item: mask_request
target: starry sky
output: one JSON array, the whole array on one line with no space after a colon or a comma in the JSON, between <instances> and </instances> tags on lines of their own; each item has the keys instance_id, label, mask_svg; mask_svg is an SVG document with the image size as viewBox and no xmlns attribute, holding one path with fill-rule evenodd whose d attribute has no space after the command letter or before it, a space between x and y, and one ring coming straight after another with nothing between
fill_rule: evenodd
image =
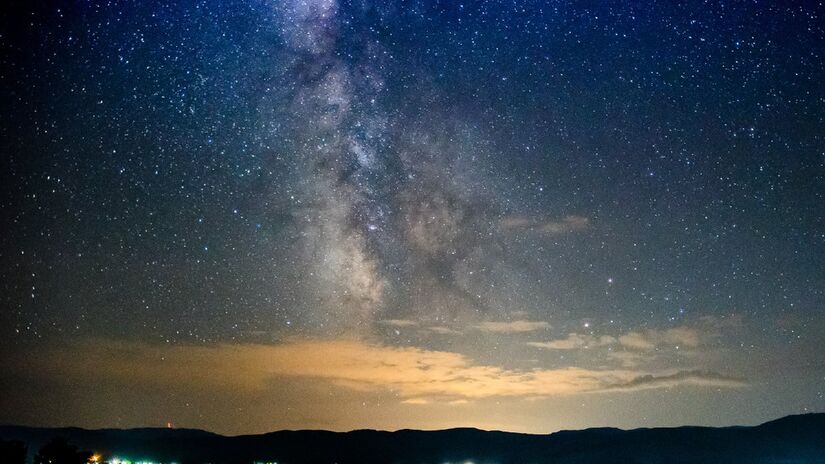
<instances>
[{"instance_id":1,"label":"starry sky","mask_svg":"<svg viewBox=\"0 0 825 464\"><path fill-rule=\"evenodd\" d=\"M3 4L0 35L0 212L0 423L96 427L179 426L248 434L278 429L439 428L462 426L542 433L568 428L752 424L788 414L825 410L825 110L825 6L820 2L684 2L264 0L52 1Z\"/></svg>"}]
</instances>

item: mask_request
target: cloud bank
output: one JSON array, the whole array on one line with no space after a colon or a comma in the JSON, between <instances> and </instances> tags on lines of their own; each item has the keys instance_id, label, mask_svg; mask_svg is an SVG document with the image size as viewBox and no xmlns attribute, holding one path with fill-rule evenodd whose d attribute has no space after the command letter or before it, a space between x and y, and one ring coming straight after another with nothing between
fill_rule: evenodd
<instances>
[{"instance_id":1,"label":"cloud bank","mask_svg":"<svg viewBox=\"0 0 825 464\"><path fill-rule=\"evenodd\" d=\"M274 345L254 344L202 346L184 345L179 346L153 345L103 340L37 353L36 372L51 379L62 379L71 384L82 384L91 374L102 383L185 390L193 388L236 393L265 391L272 380L289 379L313 383L324 382L349 390L364 392L389 392L405 403L468 401L494 397L532 398L619 391L634 391L687 385L720 388L744 387L744 380L723 374L698 370L668 370L653 372L629 369L587 369L575 367L520 370L480 364L459 353L429 350L413 347L393 347L371 344L353 339L297 340ZM12 364L12 369L24 369L28 367Z\"/></svg>"}]
</instances>

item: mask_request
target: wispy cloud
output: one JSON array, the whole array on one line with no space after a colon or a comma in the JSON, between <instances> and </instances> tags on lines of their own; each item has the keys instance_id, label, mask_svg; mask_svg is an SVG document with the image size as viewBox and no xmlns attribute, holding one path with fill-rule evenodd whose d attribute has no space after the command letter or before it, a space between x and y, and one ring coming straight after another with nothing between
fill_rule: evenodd
<instances>
[{"instance_id":1,"label":"wispy cloud","mask_svg":"<svg viewBox=\"0 0 825 464\"><path fill-rule=\"evenodd\" d=\"M431 403L431 401L425 398L407 398L409 399L402 400L401 403L403 404L422 405L426 405Z\"/></svg>"},{"instance_id":2,"label":"wispy cloud","mask_svg":"<svg viewBox=\"0 0 825 464\"><path fill-rule=\"evenodd\" d=\"M583 334L571 333L565 338L542 342L528 342L527 345L535 347L556 350L564 350L585 349L593 347L599 347L612 345L618 342L616 338L608 335L598 336Z\"/></svg>"},{"instance_id":3,"label":"wispy cloud","mask_svg":"<svg viewBox=\"0 0 825 464\"><path fill-rule=\"evenodd\" d=\"M461 335L462 333L461 331L455 330L451 328L443 326L431 326L426 329L436 334L447 335Z\"/></svg>"},{"instance_id":4,"label":"wispy cloud","mask_svg":"<svg viewBox=\"0 0 825 464\"><path fill-rule=\"evenodd\" d=\"M619 362L623 367L630 368L636 367L645 362L648 362L655 358L650 352L643 352L632 350L612 350L607 352L607 356L612 359Z\"/></svg>"},{"instance_id":5,"label":"wispy cloud","mask_svg":"<svg viewBox=\"0 0 825 464\"><path fill-rule=\"evenodd\" d=\"M500 228L505 231L529 231L547 235L558 235L586 229L590 223L589 219L582 216L570 215L558 220L540 221L534 220L519 216L511 216L503 218L499 224Z\"/></svg>"},{"instance_id":6,"label":"wispy cloud","mask_svg":"<svg viewBox=\"0 0 825 464\"><path fill-rule=\"evenodd\" d=\"M724 375L710 371L694 370L688 371L678 371L670 374L660 375L646 374L635 378L623 384L616 384L605 390L630 391L645 389L668 388L685 385L738 388L746 385L745 379Z\"/></svg>"},{"instance_id":7,"label":"wispy cloud","mask_svg":"<svg viewBox=\"0 0 825 464\"><path fill-rule=\"evenodd\" d=\"M618 338L620 344L626 348L645 351L654 349L659 346L676 346L688 348L697 348L701 343L701 334L697 329L685 327L677 327L664 330L656 330L652 329L648 330L632 332L623 335Z\"/></svg>"},{"instance_id":8,"label":"wispy cloud","mask_svg":"<svg viewBox=\"0 0 825 464\"><path fill-rule=\"evenodd\" d=\"M702 318L691 326L682 326L665 329L652 329L636 330L617 335L602 335L571 333L566 337L547 341L530 341L526 345L549 350L584 350L609 347L606 354L609 358L618 361L623 367L635 367L659 358L665 353L660 350L664 348L678 349L682 353L695 353L697 349L709 346L722 335L722 330L734 327L738 327L741 323L739 318L729 318L725 320L714 318Z\"/></svg>"},{"instance_id":9,"label":"wispy cloud","mask_svg":"<svg viewBox=\"0 0 825 464\"><path fill-rule=\"evenodd\" d=\"M606 335L599 336L588 334L569 333L566 338L540 342L529 342L528 345L541 348L559 350L570 350L609 346L618 344L630 350L647 351L664 346L671 346L689 349L698 347L715 335L711 333L705 333L697 328L682 326L663 330L651 329L628 332L617 337Z\"/></svg>"},{"instance_id":10,"label":"wispy cloud","mask_svg":"<svg viewBox=\"0 0 825 464\"><path fill-rule=\"evenodd\" d=\"M483 322L474 326L477 330L493 333L522 333L552 328L550 324L544 321L515 320L517 321L489 321Z\"/></svg>"},{"instance_id":11,"label":"wispy cloud","mask_svg":"<svg viewBox=\"0 0 825 464\"><path fill-rule=\"evenodd\" d=\"M379 324L394 327L410 327L419 326L418 322L412 320L398 319L387 319L385 320L378 321Z\"/></svg>"}]
</instances>

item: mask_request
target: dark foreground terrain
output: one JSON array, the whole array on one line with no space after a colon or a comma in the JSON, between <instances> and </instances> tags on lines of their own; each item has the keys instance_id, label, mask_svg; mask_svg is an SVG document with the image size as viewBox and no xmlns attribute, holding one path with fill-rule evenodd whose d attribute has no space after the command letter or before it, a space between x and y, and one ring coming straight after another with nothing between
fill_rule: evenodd
<instances>
[{"instance_id":1,"label":"dark foreground terrain","mask_svg":"<svg viewBox=\"0 0 825 464\"><path fill-rule=\"evenodd\" d=\"M37 428L14 426L0 426L0 438L26 442L31 455L50 438L60 436L81 448L101 453L106 460L113 456L130 459L180 463L251 464L256 461L275 462L282 464L313 463L452 464L552 463L825 463L825 413L790 416L753 427L689 427L624 430L605 428L558 432L547 435L533 435L465 429L434 431L403 430L394 432L364 430L345 433L318 431L282 431L265 434L228 437L198 430L182 429L116 429L88 430L76 428Z\"/></svg>"}]
</instances>

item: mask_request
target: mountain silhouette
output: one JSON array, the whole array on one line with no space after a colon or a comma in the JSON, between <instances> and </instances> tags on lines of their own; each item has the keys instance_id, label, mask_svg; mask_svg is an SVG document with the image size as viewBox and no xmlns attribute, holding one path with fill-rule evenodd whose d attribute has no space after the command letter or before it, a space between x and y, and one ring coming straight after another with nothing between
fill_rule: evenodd
<instances>
[{"instance_id":1,"label":"mountain silhouette","mask_svg":"<svg viewBox=\"0 0 825 464\"><path fill-rule=\"evenodd\" d=\"M366 430L335 432L310 430L273 432L259 435L224 436L200 430L153 428L87 430L79 428L42 428L18 426L0 426L0 439L21 441L27 444L30 455L54 437L64 437L70 444L111 457L179 463L248 464L258 461L269 461L281 464L445 464L608 463L612 464L685 463L825 463L825 413L789 416L756 426L648 428L625 430L610 428L596 428L539 435L461 428L436 431L401 430L393 432Z\"/></svg>"}]
</instances>

